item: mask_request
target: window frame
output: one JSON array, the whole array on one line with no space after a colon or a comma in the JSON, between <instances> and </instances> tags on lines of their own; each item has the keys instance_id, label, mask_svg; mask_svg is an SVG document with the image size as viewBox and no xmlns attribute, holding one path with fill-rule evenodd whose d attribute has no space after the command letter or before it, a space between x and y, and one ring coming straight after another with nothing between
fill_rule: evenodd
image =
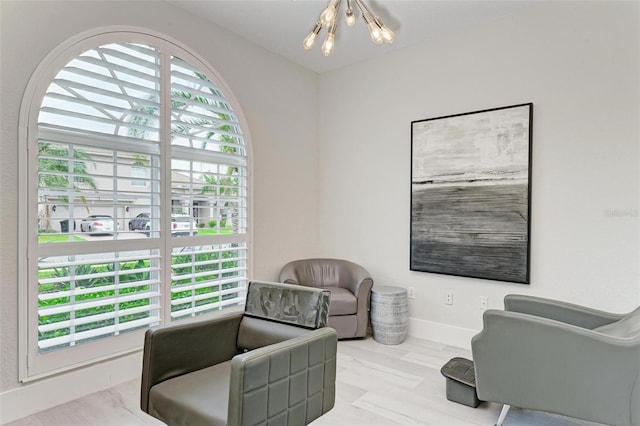
<instances>
[{"instance_id":1,"label":"window frame","mask_svg":"<svg viewBox=\"0 0 640 426\"><path fill-rule=\"evenodd\" d=\"M160 150L160 173L171 173L171 113L165 109L171 108L171 92L170 65L172 56L179 57L201 71L217 86L232 109L242 131L246 164L246 233L242 234L246 255L246 280L253 275L253 177L251 139L247 122L237 100L223 78L209 63L187 46L163 34L142 28L113 26L91 30L77 35L61 43L42 60L30 78L23 96L19 118L18 141L19 182L18 187L18 313L19 381L24 382L36 380L141 350L145 329L138 330L80 345L43 354L37 353L38 333L38 309L37 290L29 290L29 285L33 286L34 280L29 278L38 271L38 233L31 230L38 214L37 190L38 185L33 168L37 170L38 148L38 114L48 87L59 71L73 59L88 50L110 43L142 43L159 49L160 67L164 75L161 80L160 101L160 143L169 146ZM160 271L161 313L162 324L171 323L171 268ZM164 220L164 237L159 240L160 258L171 257L172 248L178 244L171 239L170 220ZM160 198L161 217L171 218L171 185L169 177L167 185L161 185ZM239 241L238 236L218 235L213 245ZM198 241L196 236L180 238L182 245ZM127 240L128 249L136 248L136 240ZM202 315L202 317L219 315L219 311ZM99 242L85 242L84 244L99 244ZM113 250L121 250L116 243ZM188 317L176 321L189 321Z\"/></svg>"}]
</instances>

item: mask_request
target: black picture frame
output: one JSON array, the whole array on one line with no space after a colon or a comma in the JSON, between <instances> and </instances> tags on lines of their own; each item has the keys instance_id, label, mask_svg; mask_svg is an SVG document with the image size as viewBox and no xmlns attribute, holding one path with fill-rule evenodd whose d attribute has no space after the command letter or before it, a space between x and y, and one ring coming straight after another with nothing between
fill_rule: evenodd
<instances>
[{"instance_id":1,"label":"black picture frame","mask_svg":"<svg viewBox=\"0 0 640 426\"><path fill-rule=\"evenodd\" d=\"M410 270L526 284L530 281L531 179L533 102L427 119L411 121L411 207L410 230Z\"/></svg>"}]
</instances>

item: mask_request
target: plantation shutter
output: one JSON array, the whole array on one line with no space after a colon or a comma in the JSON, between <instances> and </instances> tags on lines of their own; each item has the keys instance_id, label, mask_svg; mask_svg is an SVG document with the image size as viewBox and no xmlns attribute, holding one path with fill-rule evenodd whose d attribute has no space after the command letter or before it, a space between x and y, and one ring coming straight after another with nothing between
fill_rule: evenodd
<instances>
[{"instance_id":1,"label":"plantation shutter","mask_svg":"<svg viewBox=\"0 0 640 426\"><path fill-rule=\"evenodd\" d=\"M200 228L193 230L208 240L206 244L173 246L172 253L171 296L171 318L176 319L239 304L244 300L247 255L246 238L246 154L238 121L230 106L219 90L205 75L181 58L173 56L171 60L171 161L172 227L179 227L176 221L183 220L184 215L198 219L189 224L199 223ZM209 242L225 241L221 245Z\"/></svg>"},{"instance_id":2,"label":"plantation shutter","mask_svg":"<svg viewBox=\"0 0 640 426\"><path fill-rule=\"evenodd\" d=\"M170 51L182 52L170 44L120 42L100 45L76 56L60 69L47 88L38 111L36 139L30 140L29 179L28 275L29 325L29 376L140 347L142 331L155 325L244 304L247 275L247 154L238 117L218 86L205 74L190 54L170 55ZM99 344L109 337L111 344Z\"/></svg>"},{"instance_id":3,"label":"plantation shutter","mask_svg":"<svg viewBox=\"0 0 640 426\"><path fill-rule=\"evenodd\" d=\"M127 211L140 204L152 212L157 219L160 206L160 142L159 135L160 87L159 50L141 44L121 43L106 45L83 52L60 70L45 93L38 120L38 261L38 350L46 351L64 348L160 323L160 244L126 232ZM127 237L137 237L135 250L128 250ZM131 185L131 177L136 168L137 179L145 185Z\"/></svg>"}]
</instances>

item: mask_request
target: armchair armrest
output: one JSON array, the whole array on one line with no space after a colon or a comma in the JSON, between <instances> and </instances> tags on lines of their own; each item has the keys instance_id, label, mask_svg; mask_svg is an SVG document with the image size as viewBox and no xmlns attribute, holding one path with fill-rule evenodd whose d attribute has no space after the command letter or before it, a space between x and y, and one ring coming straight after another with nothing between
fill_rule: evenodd
<instances>
[{"instance_id":1,"label":"armchair armrest","mask_svg":"<svg viewBox=\"0 0 640 426\"><path fill-rule=\"evenodd\" d=\"M354 264L348 265L352 278L344 287L350 290L358 299L358 308L360 308L362 298L362 303L366 303L368 308L368 300L371 289L373 285L373 280L368 272L364 268Z\"/></svg>"},{"instance_id":2,"label":"armchair armrest","mask_svg":"<svg viewBox=\"0 0 640 426\"><path fill-rule=\"evenodd\" d=\"M298 285L302 285L298 281L295 271L295 262L290 262L283 267L280 273L279 281L289 284Z\"/></svg>"},{"instance_id":3,"label":"armchair armrest","mask_svg":"<svg viewBox=\"0 0 640 426\"><path fill-rule=\"evenodd\" d=\"M504 300L506 311L518 312L554 320L584 328L592 329L620 320L624 315L614 314L593 309L578 305L555 300L523 295L507 295Z\"/></svg>"},{"instance_id":4,"label":"armchair armrest","mask_svg":"<svg viewBox=\"0 0 640 426\"><path fill-rule=\"evenodd\" d=\"M144 344L141 395L141 409L148 413L149 391L155 385L166 380L229 360L239 352L236 346L238 329L243 312L230 312L214 318L200 321L166 325L152 328L146 331Z\"/></svg>"},{"instance_id":5,"label":"armchair armrest","mask_svg":"<svg viewBox=\"0 0 640 426\"><path fill-rule=\"evenodd\" d=\"M373 286L373 280L364 268L359 268L355 277L355 293L357 300L357 328L356 335L361 336L365 336L367 331L366 330L369 320L370 298L371 290Z\"/></svg>"},{"instance_id":6,"label":"armchair armrest","mask_svg":"<svg viewBox=\"0 0 640 426\"><path fill-rule=\"evenodd\" d=\"M332 408L335 402L335 391L337 332L331 328L321 328L292 339L254 350L236 356L232 359L227 426L238 426L242 424L266 424L267 420L285 424L307 424Z\"/></svg>"},{"instance_id":7,"label":"armchair armrest","mask_svg":"<svg viewBox=\"0 0 640 426\"><path fill-rule=\"evenodd\" d=\"M530 409L553 412L607 424L637 424L640 415L640 338L617 338L592 330L542 317L515 312L489 310L484 313L484 329L472 339L472 349L475 366L477 391L479 399L507 404Z\"/></svg>"}]
</instances>

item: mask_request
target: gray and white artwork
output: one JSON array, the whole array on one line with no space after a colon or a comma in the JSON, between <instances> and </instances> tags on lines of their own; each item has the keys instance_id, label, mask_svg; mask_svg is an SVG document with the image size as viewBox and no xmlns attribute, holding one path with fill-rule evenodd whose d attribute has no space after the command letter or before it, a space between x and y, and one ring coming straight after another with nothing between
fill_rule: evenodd
<instances>
[{"instance_id":1,"label":"gray and white artwork","mask_svg":"<svg viewBox=\"0 0 640 426\"><path fill-rule=\"evenodd\" d=\"M412 122L411 258L410 263L411 270L464 276L521 283L529 283L529 188L532 103L514 106Z\"/></svg>"}]
</instances>

